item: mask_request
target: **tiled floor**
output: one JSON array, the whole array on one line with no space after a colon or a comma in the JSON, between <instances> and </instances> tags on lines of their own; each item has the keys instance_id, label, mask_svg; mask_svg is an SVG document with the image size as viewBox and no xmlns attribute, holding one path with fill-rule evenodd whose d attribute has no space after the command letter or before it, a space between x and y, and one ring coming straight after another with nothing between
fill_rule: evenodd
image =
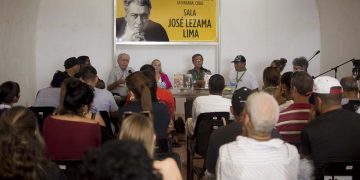
<instances>
[{"instance_id":1,"label":"tiled floor","mask_svg":"<svg viewBox=\"0 0 360 180\"><path fill-rule=\"evenodd\" d=\"M186 175L187 169L186 165L187 165L186 159L187 155L186 146L186 141L185 134L177 134L177 136L179 139L179 147L173 147L173 152L178 153L180 156L182 168L181 166L181 172L183 179L184 180L186 180Z\"/></svg>"},{"instance_id":2,"label":"tiled floor","mask_svg":"<svg viewBox=\"0 0 360 180\"><path fill-rule=\"evenodd\" d=\"M179 137L179 142L180 146L178 147L173 147L173 152L178 153L180 156L182 166L181 168L181 172L183 179L183 180L187 180L187 156L186 141L185 134L177 134L178 139ZM201 167L203 163L203 161L201 160L195 160L194 163L195 166ZM196 176L194 176L194 179L196 179Z\"/></svg>"}]
</instances>

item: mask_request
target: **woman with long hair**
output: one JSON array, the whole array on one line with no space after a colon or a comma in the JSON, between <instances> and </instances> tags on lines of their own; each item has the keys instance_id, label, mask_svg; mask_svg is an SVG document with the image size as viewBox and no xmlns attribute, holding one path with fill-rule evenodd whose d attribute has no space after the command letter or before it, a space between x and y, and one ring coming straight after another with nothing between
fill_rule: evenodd
<instances>
[{"instance_id":1,"label":"woman with long hair","mask_svg":"<svg viewBox=\"0 0 360 180\"><path fill-rule=\"evenodd\" d=\"M172 85L167 75L168 74L163 73L160 60L156 59L152 61L151 65L155 68L155 72L156 72L155 76L158 86L158 87L166 89L171 89L172 87Z\"/></svg>"},{"instance_id":2,"label":"woman with long hair","mask_svg":"<svg viewBox=\"0 0 360 180\"><path fill-rule=\"evenodd\" d=\"M280 77L281 77L279 69L275 67L266 67L263 72L263 81L264 85L262 90L268 93L274 97L278 102L280 104L282 100L281 100L280 81Z\"/></svg>"},{"instance_id":3,"label":"woman with long hair","mask_svg":"<svg viewBox=\"0 0 360 180\"><path fill-rule=\"evenodd\" d=\"M89 118L91 106L94 98L94 92L88 85L75 78L68 78L63 84L61 90L60 104L58 109L56 110L55 115L49 116L45 119L43 133L45 142L51 159L56 160L81 160L86 152L90 149L97 147L101 144L101 135L100 122Z\"/></svg>"},{"instance_id":4,"label":"woman with long hair","mask_svg":"<svg viewBox=\"0 0 360 180\"><path fill-rule=\"evenodd\" d=\"M46 158L45 145L39 131L36 117L31 110L21 106L16 106L4 111L0 119L0 179L26 179L30 180L47 179L61 179L60 172L56 165L51 162Z\"/></svg>"},{"instance_id":5,"label":"woman with long hair","mask_svg":"<svg viewBox=\"0 0 360 180\"><path fill-rule=\"evenodd\" d=\"M120 140L131 140L142 143L147 151L150 157L154 158L155 143L156 137L154 131L152 119L151 114L145 111L141 113L125 113L124 116L128 116L124 120L121 129L119 137ZM175 161L171 158L167 158L160 161L154 161L153 167L157 170L163 175L163 179L165 180L169 179L174 180L181 180L182 178L178 167Z\"/></svg>"},{"instance_id":6,"label":"woman with long hair","mask_svg":"<svg viewBox=\"0 0 360 180\"><path fill-rule=\"evenodd\" d=\"M170 118L168 109L166 105L158 101L156 95L156 85L155 80L152 80L145 76L143 72L138 71L133 73L126 78L126 84L129 90L132 101L120 108L119 112L120 124L121 126L122 119L124 113L129 111L134 112L149 111L153 115L155 132L158 139L164 139L168 137L167 129L168 127Z\"/></svg>"}]
</instances>

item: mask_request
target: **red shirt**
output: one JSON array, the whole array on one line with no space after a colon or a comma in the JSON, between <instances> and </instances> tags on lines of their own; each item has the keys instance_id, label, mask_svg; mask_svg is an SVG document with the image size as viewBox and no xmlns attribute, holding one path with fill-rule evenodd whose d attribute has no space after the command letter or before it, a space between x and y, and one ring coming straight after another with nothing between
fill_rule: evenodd
<instances>
[{"instance_id":1,"label":"red shirt","mask_svg":"<svg viewBox=\"0 0 360 180\"><path fill-rule=\"evenodd\" d=\"M156 94L159 101L165 103L165 104L169 109L170 119L173 120L175 109L175 101L173 96L171 92L165 89L159 88L157 88L157 90Z\"/></svg>"},{"instance_id":2,"label":"red shirt","mask_svg":"<svg viewBox=\"0 0 360 180\"><path fill-rule=\"evenodd\" d=\"M311 104L305 103L295 103L293 104L292 104L287 108L280 112L279 119L276 125L276 128L281 135L283 140L287 142L291 142L298 143L300 142L300 135L306 123L307 124L310 118Z\"/></svg>"},{"instance_id":3,"label":"red shirt","mask_svg":"<svg viewBox=\"0 0 360 180\"><path fill-rule=\"evenodd\" d=\"M55 119L49 116L45 120L43 134L44 138L47 148L50 159L55 160L82 160L85 154L88 150L96 147L101 144L101 129L99 124L95 124L83 122L68 121L64 120Z\"/></svg>"}]
</instances>

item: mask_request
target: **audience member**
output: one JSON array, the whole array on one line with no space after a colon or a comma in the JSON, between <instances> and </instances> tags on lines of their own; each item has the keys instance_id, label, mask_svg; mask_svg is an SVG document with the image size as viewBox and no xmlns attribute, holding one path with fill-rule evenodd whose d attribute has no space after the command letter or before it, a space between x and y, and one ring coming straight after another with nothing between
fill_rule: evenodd
<instances>
[{"instance_id":1,"label":"audience member","mask_svg":"<svg viewBox=\"0 0 360 180\"><path fill-rule=\"evenodd\" d=\"M94 150L87 154L84 160L83 167L81 171L83 176L83 180L102 180L106 179L121 180L141 180L161 180L163 179L160 173L153 168L153 161L142 144L138 142L126 140L113 140Z\"/></svg>"},{"instance_id":2,"label":"audience member","mask_svg":"<svg viewBox=\"0 0 360 180\"><path fill-rule=\"evenodd\" d=\"M249 96L245 106L243 122L243 136L238 136L235 141L224 145L220 147L217 169L217 179L265 179L288 180L293 180L297 179L298 166L299 160L299 155L295 147L286 143L280 139L271 139L271 133L277 121L279 113L279 108L275 99L267 93L263 92L255 92Z\"/></svg>"},{"instance_id":3,"label":"audience member","mask_svg":"<svg viewBox=\"0 0 360 180\"><path fill-rule=\"evenodd\" d=\"M280 81L280 93L281 95L279 99L280 101L279 105L280 111L284 110L285 109L290 106L290 105L294 103L291 96L291 81L293 74L293 72L291 71L289 71L282 74Z\"/></svg>"},{"instance_id":4,"label":"audience member","mask_svg":"<svg viewBox=\"0 0 360 180\"><path fill-rule=\"evenodd\" d=\"M349 76L341 79L340 83L343 89L342 100L342 108L345 109L356 112L359 110L360 105L360 101L358 93L359 93L359 90L356 79L351 76Z\"/></svg>"},{"instance_id":5,"label":"audience member","mask_svg":"<svg viewBox=\"0 0 360 180\"><path fill-rule=\"evenodd\" d=\"M66 60L65 59L64 65L65 69L64 73L68 76L66 77L73 77L79 72L80 68L80 61L75 57L71 57Z\"/></svg>"},{"instance_id":6,"label":"audience member","mask_svg":"<svg viewBox=\"0 0 360 180\"><path fill-rule=\"evenodd\" d=\"M142 143L145 147L150 157L154 159L155 141L156 137L154 132L152 118L149 112L146 117L144 114L132 113L123 120L122 126L119 137L120 140L133 140ZM154 161L154 168L160 172L163 176L164 180L168 179L171 180L178 180L182 179L179 169L175 161L171 158L167 158L161 161Z\"/></svg>"},{"instance_id":7,"label":"audience member","mask_svg":"<svg viewBox=\"0 0 360 180\"><path fill-rule=\"evenodd\" d=\"M287 142L294 145L298 148L300 147L300 136L301 132L305 125L309 122L310 118L310 114L312 107L310 103L309 104L309 99L312 93L313 87L313 80L307 72L303 71L299 71L294 73L291 81L291 93L293 101L295 102L285 109L280 112L279 119L276 125L276 129L279 131L282 136L282 139Z\"/></svg>"},{"instance_id":8,"label":"audience member","mask_svg":"<svg viewBox=\"0 0 360 180\"><path fill-rule=\"evenodd\" d=\"M272 61L271 65L269 66L277 68L281 73L286 65L287 61L288 60L284 58L280 58L279 60L277 59Z\"/></svg>"},{"instance_id":9,"label":"audience member","mask_svg":"<svg viewBox=\"0 0 360 180\"><path fill-rule=\"evenodd\" d=\"M120 113L119 112L120 124L121 124L124 113L129 111L134 112L148 111L151 112L154 118L154 126L157 138L162 139L167 138L167 130L169 123L170 118L169 111L166 105L158 101L156 95L156 84L155 79L151 80L145 76L143 72L138 71L131 74L126 78L126 84L129 89L130 93L132 97L131 99L132 101L119 109Z\"/></svg>"},{"instance_id":10,"label":"audience member","mask_svg":"<svg viewBox=\"0 0 360 180\"><path fill-rule=\"evenodd\" d=\"M112 70L109 75L109 77L107 83L107 89L113 93L115 95L119 98L115 100L117 100L119 105L121 106L125 103L126 99L126 97L128 94L128 89L126 86L126 82L125 80L127 76L134 72L134 69L128 66L130 59L129 55L125 53L122 53L118 55L118 59L117 60L118 66L113 69Z\"/></svg>"},{"instance_id":11,"label":"audience member","mask_svg":"<svg viewBox=\"0 0 360 180\"><path fill-rule=\"evenodd\" d=\"M254 90L258 89L258 82L256 76L246 68L246 60L244 56L243 55L239 55L235 57L235 59L231 62L235 64L234 65L235 70L230 72L229 78L230 84L230 85L235 86L236 86L236 89L238 89L242 87L246 87L252 90Z\"/></svg>"},{"instance_id":12,"label":"audience member","mask_svg":"<svg viewBox=\"0 0 360 180\"><path fill-rule=\"evenodd\" d=\"M293 65L293 69L294 73L296 71L303 71L307 72L308 64L308 62L306 58L304 57L297 57L299 58L295 58L292 63Z\"/></svg>"},{"instance_id":13,"label":"audience member","mask_svg":"<svg viewBox=\"0 0 360 180\"><path fill-rule=\"evenodd\" d=\"M157 86L152 87L157 89L151 90L155 92L156 92L156 96L159 101L165 103L165 104L168 108L170 117L170 121L169 126L172 127L173 127L173 122L175 114L175 101L173 96L171 92L165 89L161 88L157 88ZM152 84L156 84L155 75L155 69L152 65L146 64L140 68L140 71L144 73L145 76L149 78L150 81L154 81L153 82Z\"/></svg>"},{"instance_id":14,"label":"audience member","mask_svg":"<svg viewBox=\"0 0 360 180\"><path fill-rule=\"evenodd\" d=\"M65 80L62 86L61 92L60 105L56 112L56 115L49 116L45 119L43 132L44 138L50 158L54 160L79 160L83 159L84 153L89 150L100 145L101 143L101 130L99 124L105 124L102 122L100 123L95 120L88 118L94 97L94 92L88 85L75 78L70 78Z\"/></svg>"},{"instance_id":15,"label":"audience member","mask_svg":"<svg viewBox=\"0 0 360 180\"><path fill-rule=\"evenodd\" d=\"M12 107L13 105L13 104L17 103L20 97L20 87L18 83L13 81L6 81L0 85L0 116L4 110Z\"/></svg>"},{"instance_id":16,"label":"audience member","mask_svg":"<svg viewBox=\"0 0 360 180\"><path fill-rule=\"evenodd\" d=\"M88 56L82 55L84 56L79 56L78 58L80 65L80 69L79 73L76 74L75 77L80 78L81 74L80 73L81 69L88 66L92 66L89 56ZM97 88L101 89L105 89L105 83L102 79L98 78L98 81L96 85L94 86Z\"/></svg>"},{"instance_id":17,"label":"audience member","mask_svg":"<svg viewBox=\"0 0 360 180\"><path fill-rule=\"evenodd\" d=\"M35 102L34 102L33 106L36 107L58 107L60 102L60 88L63 81L68 77L63 73L56 75L54 73L53 78L50 84L50 87L47 87L39 90L36 96Z\"/></svg>"},{"instance_id":18,"label":"audience member","mask_svg":"<svg viewBox=\"0 0 360 180\"><path fill-rule=\"evenodd\" d=\"M235 119L235 122L219 128L212 133L210 137L208 146L207 155L205 160L206 170L206 176L210 179L215 176L215 172L216 162L218 158L219 152L219 148L223 145L236 140L236 137L242 135L243 131L242 129L243 127L243 118L242 116L246 101L248 97L252 91L246 87L242 87L234 92L231 101L231 105L230 110L233 115ZM280 136L276 129L273 129L271 134L272 138L280 138Z\"/></svg>"},{"instance_id":19,"label":"audience member","mask_svg":"<svg viewBox=\"0 0 360 180\"><path fill-rule=\"evenodd\" d=\"M104 89L100 89L95 87L98 81L98 79L97 72L95 68L91 66L85 66L87 67L83 67L80 73L80 77L82 81L83 81L91 87L94 88L94 100L92 106L92 111L95 112L105 111L112 115L112 116L117 117L118 113L118 107L112 95L108 90Z\"/></svg>"},{"instance_id":20,"label":"audience member","mask_svg":"<svg viewBox=\"0 0 360 180\"><path fill-rule=\"evenodd\" d=\"M152 65L155 69L156 75L156 79L157 83L160 88L168 89L172 88L172 85L167 75L168 74L163 73L160 60L156 59L154 60L153 60L151 64L152 64Z\"/></svg>"},{"instance_id":21,"label":"audience member","mask_svg":"<svg viewBox=\"0 0 360 180\"><path fill-rule=\"evenodd\" d=\"M200 88L204 87L205 83L204 78L205 74L210 75L211 75L211 71L203 67L203 60L204 60L202 55L200 54L194 54L192 57L192 62L194 66L194 68L188 71L187 74L191 74L192 76L193 81L195 82L194 87L196 88Z\"/></svg>"},{"instance_id":22,"label":"audience member","mask_svg":"<svg viewBox=\"0 0 360 180\"><path fill-rule=\"evenodd\" d=\"M263 72L263 81L264 85L262 90L268 93L274 97L278 102L280 104L281 95L280 86L280 72L277 68L273 67L266 67Z\"/></svg>"},{"instance_id":23,"label":"audience member","mask_svg":"<svg viewBox=\"0 0 360 180\"><path fill-rule=\"evenodd\" d=\"M214 112L230 112L231 100L226 98L222 97L222 92L225 87L225 81L223 76L219 74L215 74L210 77L209 82L209 91L210 95L204 96L199 96L194 100L192 108L192 119L188 119L186 122L188 132L191 137L193 133L194 132L197 120L197 118L201 113Z\"/></svg>"},{"instance_id":24,"label":"audience member","mask_svg":"<svg viewBox=\"0 0 360 180\"><path fill-rule=\"evenodd\" d=\"M61 179L60 172L56 165L47 159L45 151L45 145L38 128L37 117L28 109L21 106L16 106L5 111L1 117L0 122L0 179L22 179L33 180L44 179L54 180Z\"/></svg>"},{"instance_id":25,"label":"audience member","mask_svg":"<svg viewBox=\"0 0 360 180\"><path fill-rule=\"evenodd\" d=\"M360 137L360 115L350 111L341 108L342 86L337 79L327 76L322 76L315 79L313 91L315 100L315 108L320 115L306 125L303 130L301 136L301 152L304 156L314 160L316 179L323 179L322 170L326 163L331 162L353 160L360 160L360 141L353 138Z\"/></svg>"},{"instance_id":26,"label":"audience member","mask_svg":"<svg viewBox=\"0 0 360 180\"><path fill-rule=\"evenodd\" d=\"M91 62L89 56L82 55L84 56L80 56L76 59L78 59L80 64L80 69L87 66L91 66Z\"/></svg>"}]
</instances>

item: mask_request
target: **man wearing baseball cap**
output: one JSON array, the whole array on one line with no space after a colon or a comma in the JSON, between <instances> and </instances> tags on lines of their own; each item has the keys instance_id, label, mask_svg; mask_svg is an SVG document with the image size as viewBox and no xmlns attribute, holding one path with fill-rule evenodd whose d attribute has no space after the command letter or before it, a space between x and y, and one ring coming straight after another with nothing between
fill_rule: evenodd
<instances>
[{"instance_id":1,"label":"man wearing baseball cap","mask_svg":"<svg viewBox=\"0 0 360 180\"><path fill-rule=\"evenodd\" d=\"M229 79L230 85L235 87L235 89L238 89L242 87L246 87L252 90L256 90L258 87L258 82L256 76L246 68L246 60L244 56L242 55L237 55L233 61L230 62L234 63L234 65L235 71L232 71L229 76Z\"/></svg>"},{"instance_id":2,"label":"man wearing baseball cap","mask_svg":"<svg viewBox=\"0 0 360 180\"><path fill-rule=\"evenodd\" d=\"M341 85L337 79L327 76L315 78L313 90L315 101L315 108L319 116L307 124L304 128L301 134L301 151L302 155L311 159L314 160L316 179L323 179L322 169L324 168L326 163L332 162L354 160L360 160L360 142L355 138L360 137L360 115L355 113L341 108L342 89Z\"/></svg>"}]
</instances>

